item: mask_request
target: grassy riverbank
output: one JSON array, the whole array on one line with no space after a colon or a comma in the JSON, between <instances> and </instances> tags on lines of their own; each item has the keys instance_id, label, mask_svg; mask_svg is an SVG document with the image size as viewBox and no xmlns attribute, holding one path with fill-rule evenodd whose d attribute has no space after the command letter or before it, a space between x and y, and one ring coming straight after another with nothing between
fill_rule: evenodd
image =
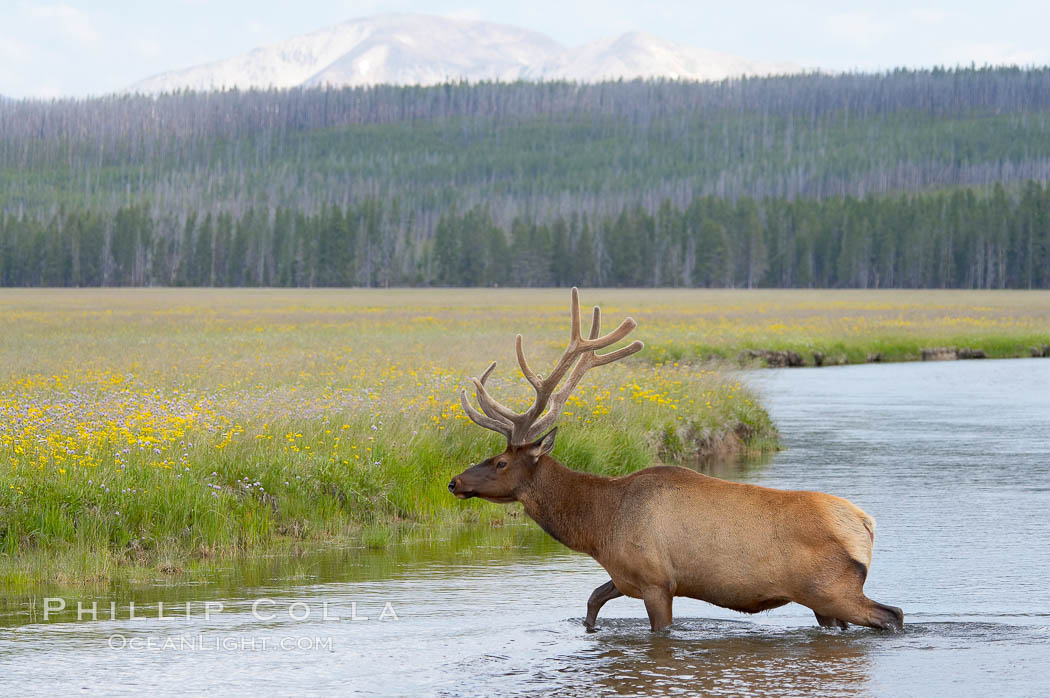
<instances>
[{"instance_id":1,"label":"grassy riverbank","mask_svg":"<svg viewBox=\"0 0 1050 698\"><path fill-rule=\"evenodd\" d=\"M722 358L740 362L748 352L795 352L806 366L922 360L923 349L971 349L990 358L1030 357L1033 349L1042 354L1050 344L1050 291L1027 291L769 290L749 291L715 290L702 292L654 291L661 304L651 312L662 315L659 330L648 347L648 358L656 362ZM952 356L950 350L938 356ZM762 363L760 356L751 363Z\"/></svg>"},{"instance_id":2,"label":"grassy riverbank","mask_svg":"<svg viewBox=\"0 0 1050 698\"><path fill-rule=\"evenodd\" d=\"M558 293L98 290L94 291L8 291L0 294L0 316L5 332L0 364L0 584L24 585L43 579L102 580L119 577L122 569L151 569L177 576L195 560L229 556L295 542L342 542L381 548L399 539L442 535L464 524L497 525L520 514L513 508L451 498L445 487L452 474L501 448L499 437L470 423L459 407L457 390L495 358L501 362L489 385L517 405L532 399L513 358L513 333L523 331L532 363L539 370L558 356L568 330L568 293ZM555 455L577 468L608 474L626 473L658 461L692 463L716 451L729 455L774 448L776 433L764 412L735 379L711 367L663 365L639 357L591 372L565 410ZM619 322L626 309L607 307L607 323ZM656 323L635 333L652 342ZM583 302L603 300L590 291Z\"/></svg>"},{"instance_id":3,"label":"grassy riverbank","mask_svg":"<svg viewBox=\"0 0 1050 698\"><path fill-rule=\"evenodd\" d=\"M495 393L521 405L532 398L513 357L513 335L522 331L533 367L543 372L563 349L568 320L566 291L248 291L131 289L0 291L0 545L0 585L28 586L46 579L72 584L148 573L179 578L227 557L324 542L382 548L396 541L441 537L469 525L495 526L521 518L517 508L453 499L444 488L452 474L501 448L500 437L471 424L460 410L457 390L495 358L500 363L490 383ZM915 348L953 344L984 349L993 357L1026 353L1028 345L1050 343L1047 293L646 291L587 290L581 301L602 304L608 327L632 313L647 349L629 360L593 371L566 407L555 455L576 468L617 475L657 462L688 463L774 449L777 434L764 411L722 363L696 362L697 357L735 357L748 348L837 353L849 362L879 351L886 358L914 358Z\"/></svg>"}]
</instances>

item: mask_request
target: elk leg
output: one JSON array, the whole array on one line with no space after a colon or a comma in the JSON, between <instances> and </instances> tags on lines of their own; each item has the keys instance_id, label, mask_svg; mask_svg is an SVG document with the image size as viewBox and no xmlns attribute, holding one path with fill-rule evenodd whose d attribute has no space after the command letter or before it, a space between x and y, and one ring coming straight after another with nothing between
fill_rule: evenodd
<instances>
[{"instance_id":1,"label":"elk leg","mask_svg":"<svg viewBox=\"0 0 1050 698\"><path fill-rule=\"evenodd\" d=\"M651 630L655 632L665 628L673 623L672 612L673 597L667 589L657 587L653 587L643 591L643 598L651 625Z\"/></svg>"},{"instance_id":2,"label":"elk leg","mask_svg":"<svg viewBox=\"0 0 1050 698\"><path fill-rule=\"evenodd\" d=\"M903 629L903 614L901 609L875 602L861 594L849 598L831 600L826 605L822 604L819 610L813 609L820 620L820 616L835 618L847 623L880 629L899 631Z\"/></svg>"},{"instance_id":3,"label":"elk leg","mask_svg":"<svg viewBox=\"0 0 1050 698\"><path fill-rule=\"evenodd\" d=\"M839 619L829 616L824 616L814 610L814 613L818 622L821 627L836 627L841 630L846 630L849 624Z\"/></svg>"},{"instance_id":4,"label":"elk leg","mask_svg":"<svg viewBox=\"0 0 1050 698\"><path fill-rule=\"evenodd\" d=\"M587 608L587 616L584 622L585 627L589 630L593 631L598 613L604 604L610 600L624 595L615 586L612 580L610 580L593 591L588 601Z\"/></svg>"}]
</instances>

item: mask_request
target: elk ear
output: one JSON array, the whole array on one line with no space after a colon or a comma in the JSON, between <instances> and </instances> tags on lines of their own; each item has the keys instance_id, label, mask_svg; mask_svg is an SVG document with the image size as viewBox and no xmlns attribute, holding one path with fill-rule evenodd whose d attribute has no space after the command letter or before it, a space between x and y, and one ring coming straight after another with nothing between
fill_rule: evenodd
<instances>
[{"instance_id":1,"label":"elk ear","mask_svg":"<svg viewBox=\"0 0 1050 698\"><path fill-rule=\"evenodd\" d=\"M554 447L557 428L556 426L547 433L529 445L527 452L534 462L538 461L542 455L549 455L552 451Z\"/></svg>"}]
</instances>

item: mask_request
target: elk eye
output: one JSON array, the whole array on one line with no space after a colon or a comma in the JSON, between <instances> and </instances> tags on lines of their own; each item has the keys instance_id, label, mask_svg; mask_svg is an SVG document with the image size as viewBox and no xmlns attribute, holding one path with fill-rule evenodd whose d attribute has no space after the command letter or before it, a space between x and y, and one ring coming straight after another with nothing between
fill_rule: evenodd
<instances>
[{"instance_id":1,"label":"elk eye","mask_svg":"<svg viewBox=\"0 0 1050 698\"><path fill-rule=\"evenodd\" d=\"M496 464L497 469L502 469L506 468L508 464L507 461L502 460L497 462L497 466Z\"/></svg>"}]
</instances>

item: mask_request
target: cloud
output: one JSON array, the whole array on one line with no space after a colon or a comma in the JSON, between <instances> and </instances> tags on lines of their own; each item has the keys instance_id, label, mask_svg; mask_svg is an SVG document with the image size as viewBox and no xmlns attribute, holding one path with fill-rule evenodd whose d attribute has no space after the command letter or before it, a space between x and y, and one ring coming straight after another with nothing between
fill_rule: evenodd
<instances>
[{"instance_id":1,"label":"cloud","mask_svg":"<svg viewBox=\"0 0 1050 698\"><path fill-rule=\"evenodd\" d=\"M939 10L923 9L915 9L908 12L908 17L916 23L931 24L938 24L943 22L950 17L948 13Z\"/></svg>"},{"instance_id":2,"label":"cloud","mask_svg":"<svg viewBox=\"0 0 1050 698\"><path fill-rule=\"evenodd\" d=\"M888 35L892 28L889 23L869 12L861 12L837 13L827 18L825 24L827 31L834 37L847 42L864 45L870 45L876 43Z\"/></svg>"},{"instance_id":3,"label":"cloud","mask_svg":"<svg viewBox=\"0 0 1050 698\"><path fill-rule=\"evenodd\" d=\"M22 42L12 39L0 38L0 62L9 65L20 65L28 63L32 52L29 46Z\"/></svg>"},{"instance_id":4,"label":"cloud","mask_svg":"<svg viewBox=\"0 0 1050 698\"><path fill-rule=\"evenodd\" d=\"M247 23L246 28L247 32L256 36L269 36L273 34L273 32L267 24L258 20L252 20Z\"/></svg>"},{"instance_id":5,"label":"cloud","mask_svg":"<svg viewBox=\"0 0 1050 698\"><path fill-rule=\"evenodd\" d=\"M84 12L67 4L61 3L49 5L29 5L25 8L30 17L50 25L61 34L82 44L92 44L98 41L101 37L100 33L96 30L89 16Z\"/></svg>"},{"instance_id":6,"label":"cloud","mask_svg":"<svg viewBox=\"0 0 1050 698\"><path fill-rule=\"evenodd\" d=\"M144 58L154 58L159 56L163 53L163 49L160 43L156 40L145 38L136 38L131 41L131 46L135 53Z\"/></svg>"}]
</instances>

